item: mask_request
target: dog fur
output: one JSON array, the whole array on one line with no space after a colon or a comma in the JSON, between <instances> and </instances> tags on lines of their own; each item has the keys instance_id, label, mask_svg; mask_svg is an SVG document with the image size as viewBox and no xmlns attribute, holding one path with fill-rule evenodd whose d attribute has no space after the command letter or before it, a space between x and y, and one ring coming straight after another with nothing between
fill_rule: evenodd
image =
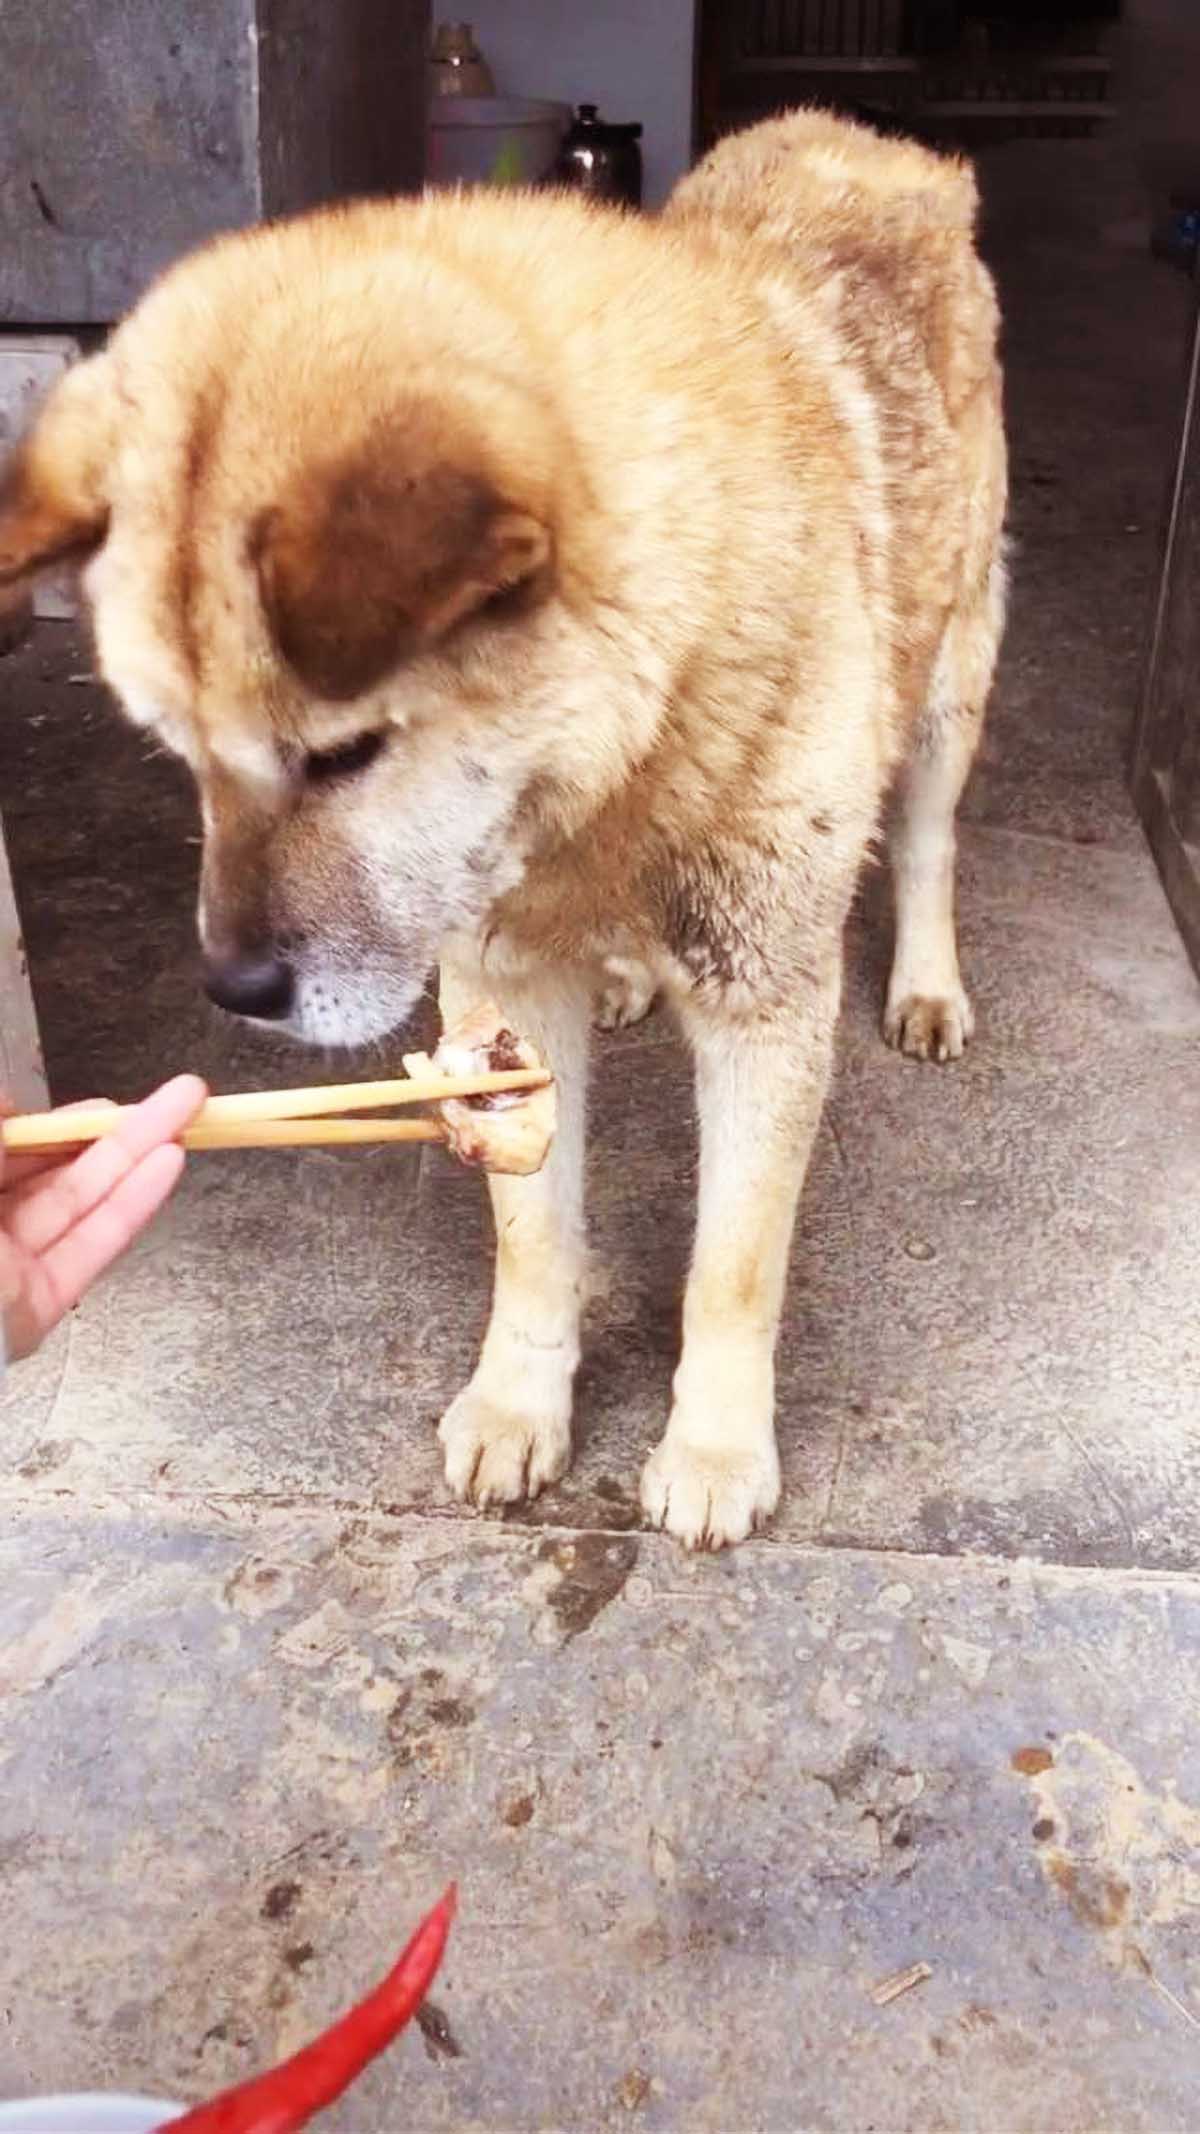
<instances>
[{"instance_id":1,"label":"dog fur","mask_svg":"<svg viewBox=\"0 0 1200 2134\"><path fill-rule=\"evenodd\" d=\"M862 859L894 786L895 953L883 1024L890 1043L924 1060L957 1057L972 1031L954 933L954 812L977 739L1003 619L1005 467L994 289L974 250L975 186L965 166L828 116L801 112L719 145L655 219L625 216L560 195L485 193L366 204L222 239L167 273L100 354L68 374L10 465L0 498L0 586L74 555L85 569L102 671L127 709L190 762L206 826L199 927L209 959L284 958L295 983L288 1025L302 1040L354 1045L399 1024L437 962L447 1021L491 993L561 1077L560 1135L542 1175L491 1181L498 1240L494 1308L476 1372L440 1424L450 1484L480 1505L533 1495L565 1470L584 1278L583 1147L588 1026L597 991L617 1021L661 989L694 1047L701 1143L698 1222L670 1420L641 1482L646 1516L690 1545L735 1543L773 1511L779 1493L772 1364L795 1208L825 1093L840 992L843 924Z\"/></svg>"}]
</instances>

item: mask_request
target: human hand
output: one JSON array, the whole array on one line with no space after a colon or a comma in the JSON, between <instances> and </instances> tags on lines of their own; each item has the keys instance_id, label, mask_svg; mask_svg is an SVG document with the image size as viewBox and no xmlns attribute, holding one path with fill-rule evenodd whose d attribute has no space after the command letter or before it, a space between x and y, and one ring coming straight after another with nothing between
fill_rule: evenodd
<instances>
[{"instance_id":1,"label":"human hand","mask_svg":"<svg viewBox=\"0 0 1200 2134\"><path fill-rule=\"evenodd\" d=\"M174 1078L126 1114L116 1131L64 1160L0 1158L0 1313L7 1356L17 1359L31 1354L105 1269L123 1253L172 1192L186 1159L177 1139L206 1098L205 1084L193 1075Z\"/></svg>"}]
</instances>

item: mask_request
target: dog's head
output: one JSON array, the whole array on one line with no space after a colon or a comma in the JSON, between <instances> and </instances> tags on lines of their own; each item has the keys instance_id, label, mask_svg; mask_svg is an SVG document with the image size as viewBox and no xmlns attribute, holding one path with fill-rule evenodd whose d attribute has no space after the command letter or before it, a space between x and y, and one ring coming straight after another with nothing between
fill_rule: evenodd
<instances>
[{"instance_id":1,"label":"dog's head","mask_svg":"<svg viewBox=\"0 0 1200 2134\"><path fill-rule=\"evenodd\" d=\"M70 558L82 561L102 672L128 711L189 762L199 787L205 834L199 922L210 993L222 1005L321 1043L353 1044L383 1033L408 1014L447 931L477 925L521 876L536 796L588 773L605 753L595 691L573 702L570 678L581 660L578 537L588 517L570 448L501 317L473 315L471 293L441 286L435 271L387 261L319 222L227 241L174 270L100 354L68 374L13 460L0 487L0 592Z\"/></svg>"}]
</instances>

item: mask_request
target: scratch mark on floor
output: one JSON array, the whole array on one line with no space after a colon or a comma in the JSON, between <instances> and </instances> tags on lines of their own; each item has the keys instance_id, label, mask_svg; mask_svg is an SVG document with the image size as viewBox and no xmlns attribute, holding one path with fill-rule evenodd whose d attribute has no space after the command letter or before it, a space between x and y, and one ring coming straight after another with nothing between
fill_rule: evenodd
<instances>
[{"instance_id":1,"label":"scratch mark on floor","mask_svg":"<svg viewBox=\"0 0 1200 2134\"><path fill-rule=\"evenodd\" d=\"M1184 2021L1192 2029L1200 2033L1200 2020L1194 2012L1157 1974L1142 1950L1135 1945L1130 1947L1129 1954L1134 1967L1145 1979L1152 1988Z\"/></svg>"},{"instance_id":2,"label":"scratch mark on floor","mask_svg":"<svg viewBox=\"0 0 1200 2134\"><path fill-rule=\"evenodd\" d=\"M1109 1478L1092 1455L1085 1442L1065 1419L1058 1418L1062 1433L1075 1450L1101 1493L1115 1511L1124 1531L1131 1561L1135 1561L1137 1556L1137 1538L1133 1524L1125 1505Z\"/></svg>"},{"instance_id":3,"label":"scratch mark on floor","mask_svg":"<svg viewBox=\"0 0 1200 2134\"><path fill-rule=\"evenodd\" d=\"M819 1533L824 1538L831 1520L847 1454L851 1423L850 1413L844 1408L839 1419L838 1438L833 1470L821 1519Z\"/></svg>"},{"instance_id":4,"label":"scratch mark on floor","mask_svg":"<svg viewBox=\"0 0 1200 2134\"><path fill-rule=\"evenodd\" d=\"M78 1309L71 1311L68 1316L62 1365L50 1404L49 1411L36 1439L53 1436L73 1358L79 1318Z\"/></svg>"}]
</instances>

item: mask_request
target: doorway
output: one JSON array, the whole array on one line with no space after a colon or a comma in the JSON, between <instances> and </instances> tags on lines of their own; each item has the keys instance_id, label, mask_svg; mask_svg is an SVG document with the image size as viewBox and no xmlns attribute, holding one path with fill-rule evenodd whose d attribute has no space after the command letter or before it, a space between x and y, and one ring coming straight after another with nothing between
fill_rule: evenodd
<instances>
[{"instance_id":1,"label":"doorway","mask_svg":"<svg viewBox=\"0 0 1200 2134\"><path fill-rule=\"evenodd\" d=\"M1111 119L1109 32L1119 13L1119 0L1059 0L1050 8L1030 0L749 0L700 0L697 135L702 149L725 133L801 102L823 105L947 145L980 147L1021 135L1088 137Z\"/></svg>"}]
</instances>

